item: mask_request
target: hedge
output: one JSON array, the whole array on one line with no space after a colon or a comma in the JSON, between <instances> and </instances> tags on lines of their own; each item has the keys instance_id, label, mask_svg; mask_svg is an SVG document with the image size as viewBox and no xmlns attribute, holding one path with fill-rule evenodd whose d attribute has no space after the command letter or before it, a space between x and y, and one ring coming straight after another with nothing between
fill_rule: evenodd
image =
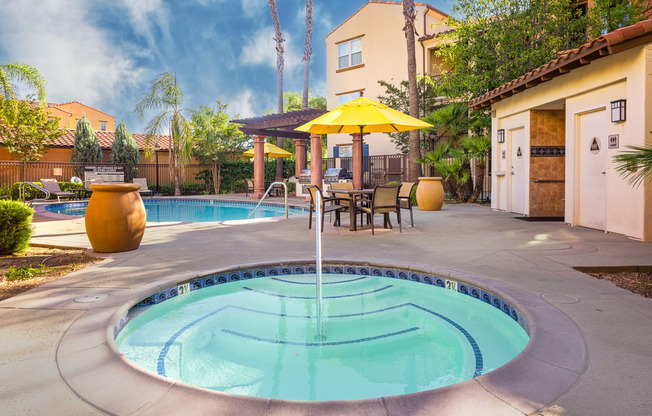
<instances>
[{"instance_id":1,"label":"hedge","mask_svg":"<svg viewBox=\"0 0 652 416\"><path fill-rule=\"evenodd\" d=\"M28 247L32 231L31 223L33 218L34 210L21 202L6 200L0 200L0 255L10 254L23 251Z\"/></svg>"}]
</instances>

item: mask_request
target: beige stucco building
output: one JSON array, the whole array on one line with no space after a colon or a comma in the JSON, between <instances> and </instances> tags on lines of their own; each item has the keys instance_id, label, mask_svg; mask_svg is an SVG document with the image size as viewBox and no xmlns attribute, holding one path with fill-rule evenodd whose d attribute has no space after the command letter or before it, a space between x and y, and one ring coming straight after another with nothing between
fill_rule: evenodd
<instances>
[{"instance_id":1,"label":"beige stucco building","mask_svg":"<svg viewBox=\"0 0 652 416\"><path fill-rule=\"evenodd\" d=\"M652 184L634 187L616 171L612 157L629 145L652 147L652 20L647 20L600 37L470 102L474 109L492 106L492 208L533 217L563 217L566 223L622 234L646 241L652 241Z\"/></svg>"},{"instance_id":2,"label":"beige stucco building","mask_svg":"<svg viewBox=\"0 0 652 416\"><path fill-rule=\"evenodd\" d=\"M371 0L338 26L325 37L327 54L327 106L332 109L357 97L361 94L376 101L386 90L377 81L382 80L398 86L401 81L407 80L407 51L405 35L403 29L405 25L402 2ZM428 4L416 3L417 18L414 25L417 31L416 52L417 70L419 74L436 75L440 73L439 60L434 53L439 42L436 35L449 29L441 23L448 15ZM398 149L392 144L388 135L380 133L365 135L365 155L382 155L399 153ZM350 156L352 140L351 135L337 134L328 134L327 145L328 157Z\"/></svg>"}]
</instances>

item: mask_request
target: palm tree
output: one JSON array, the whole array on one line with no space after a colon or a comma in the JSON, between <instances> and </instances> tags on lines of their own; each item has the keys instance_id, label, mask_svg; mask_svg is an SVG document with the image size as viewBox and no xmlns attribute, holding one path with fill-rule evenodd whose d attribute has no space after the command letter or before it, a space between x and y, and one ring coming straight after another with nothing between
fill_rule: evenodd
<instances>
[{"instance_id":1,"label":"palm tree","mask_svg":"<svg viewBox=\"0 0 652 416\"><path fill-rule=\"evenodd\" d=\"M407 43L408 65L409 103L409 115L415 118L419 117L418 98L416 74L415 38L416 32L414 24L416 17L416 10L414 0L403 0L403 12L405 19L405 25L404 29ZM412 181L416 181L420 175L420 167L416 160L420 158L419 130L412 130L409 134L409 154L410 160L408 174L408 180Z\"/></svg>"},{"instance_id":2,"label":"palm tree","mask_svg":"<svg viewBox=\"0 0 652 416\"><path fill-rule=\"evenodd\" d=\"M304 61L304 80L303 87L302 110L307 110L309 105L309 69L312 50L311 46L313 15L313 10L314 0L306 0L306 26L303 61Z\"/></svg>"},{"instance_id":3,"label":"palm tree","mask_svg":"<svg viewBox=\"0 0 652 416\"><path fill-rule=\"evenodd\" d=\"M165 129L169 132L170 170L174 172L175 189L174 196L180 196L180 163L187 163L191 160L193 146L190 126L184 115L187 111L180 108L183 102L183 93L178 85L175 73L168 71L158 75L153 79L149 88L141 97L140 101L134 106L134 111L143 122L146 110L156 110L160 111L146 124L146 137L147 153L151 153L151 137L157 134L161 134L161 130Z\"/></svg>"},{"instance_id":4,"label":"palm tree","mask_svg":"<svg viewBox=\"0 0 652 416\"><path fill-rule=\"evenodd\" d=\"M28 86L36 90L38 99L41 103L46 101L45 85L46 85L45 79L41 76L36 68L30 65L17 61L6 64L0 64L0 95L6 99L11 99L16 98L16 87L14 82L23 82Z\"/></svg>"},{"instance_id":5,"label":"palm tree","mask_svg":"<svg viewBox=\"0 0 652 416\"><path fill-rule=\"evenodd\" d=\"M468 202L476 203L482 191L484 183L486 166L486 157L491 148L491 136L468 136L461 139L460 144L470 160L475 160L476 166L476 175L473 192Z\"/></svg>"},{"instance_id":6,"label":"palm tree","mask_svg":"<svg viewBox=\"0 0 652 416\"><path fill-rule=\"evenodd\" d=\"M634 186L638 187L643 183L652 183L652 147L627 146L630 150L621 152L613 157L617 170L622 177L629 177L629 183Z\"/></svg>"},{"instance_id":7,"label":"palm tree","mask_svg":"<svg viewBox=\"0 0 652 416\"><path fill-rule=\"evenodd\" d=\"M275 32L274 40L276 41L277 61L278 85L278 112L279 114L283 113L283 78L284 60L283 56L284 52L283 42L286 40L283 38L275 0L268 0ZM277 158L276 173L276 180L279 180L283 178L283 158ZM283 148L284 140L282 137L278 137L277 144L279 147Z\"/></svg>"}]
</instances>

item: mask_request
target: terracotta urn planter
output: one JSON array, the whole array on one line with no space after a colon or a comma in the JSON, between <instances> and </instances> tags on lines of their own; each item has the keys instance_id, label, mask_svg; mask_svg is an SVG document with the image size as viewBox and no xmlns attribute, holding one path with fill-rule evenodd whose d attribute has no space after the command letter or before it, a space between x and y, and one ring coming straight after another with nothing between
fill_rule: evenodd
<instances>
[{"instance_id":1,"label":"terracotta urn planter","mask_svg":"<svg viewBox=\"0 0 652 416\"><path fill-rule=\"evenodd\" d=\"M138 191L141 185L126 183L124 184L94 184L89 186L93 191L86 210L85 219L86 233L95 252L120 252L138 249L144 233L146 222L146 214L143 202Z\"/></svg>"},{"instance_id":2,"label":"terracotta urn planter","mask_svg":"<svg viewBox=\"0 0 652 416\"><path fill-rule=\"evenodd\" d=\"M419 182L416 193L417 203L420 210L435 211L441 210L444 200L444 189L442 183L442 177L419 177Z\"/></svg>"}]
</instances>

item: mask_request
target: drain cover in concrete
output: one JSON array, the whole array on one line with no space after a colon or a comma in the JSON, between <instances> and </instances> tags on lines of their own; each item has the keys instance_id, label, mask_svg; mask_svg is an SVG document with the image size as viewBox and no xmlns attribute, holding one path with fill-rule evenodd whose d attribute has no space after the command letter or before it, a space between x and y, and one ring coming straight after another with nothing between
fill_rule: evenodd
<instances>
[{"instance_id":1,"label":"drain cover in concrete","mask_svg":"<svg viewBox=\"0 0 652 416\"><path fill-rule=\"evenodd\" d=\"M91 303L106 299L110 295L106 294L94 294L96 295L91 295L81 296L74 299L75 302L82 303Z\"/></svg>"},{"instance_id":2,"label":"drain cover in concrete","mask_svg":"<svg viewBox=\"0 0 652 416\"><path fill-rule=\"evenodd\" d=\"M564 294L554 293L545 293L541 295L545 299L552 302L567 304L577 303L579 301L576 297Z\"/></svg>"}]
</instances>

